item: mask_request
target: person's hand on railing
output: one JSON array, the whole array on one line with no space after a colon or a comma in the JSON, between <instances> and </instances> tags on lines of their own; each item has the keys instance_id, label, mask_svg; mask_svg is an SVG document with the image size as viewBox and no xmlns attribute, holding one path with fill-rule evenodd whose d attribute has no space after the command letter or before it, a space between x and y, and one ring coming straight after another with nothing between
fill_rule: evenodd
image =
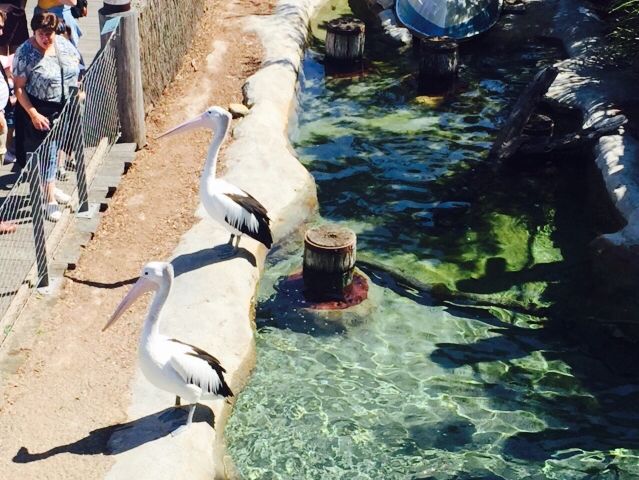
<instances>
[{"instance_id":1,"label":"person's hand on railing","mask_svg":"<svg viewBox=\"0 0 639 480\"><path fill-rule=\"evenodd\" d=\"M50 126L48 118L42 115L38 112L34 110L34 112L30 115L33 125L37 130L41 130L45 131L50 130Z\"/></svg>"}]
</instances>

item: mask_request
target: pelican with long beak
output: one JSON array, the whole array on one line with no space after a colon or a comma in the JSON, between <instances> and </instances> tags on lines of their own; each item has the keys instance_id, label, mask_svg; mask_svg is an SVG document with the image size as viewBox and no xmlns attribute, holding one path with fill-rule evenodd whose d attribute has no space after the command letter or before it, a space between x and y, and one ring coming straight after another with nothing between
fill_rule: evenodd
<instances>
[{"instance_id":1,"label":"pelican with long beak","mask_svg":"<svg viewBox=\"0 0 639 480\"><path fill-rule=\"evenodd\" d=\"M224 379L225 370L217 359L202 349L162 335L159 331L159 322L161 311L169 295L174 277L172 264L165 262L150 262L145 265L137 282L121 302L103 329L104 331L115 323L135 300L146 292L155 292L145 320L139 346L139 361L141 370L147 379L156 387L176 395L176 405L180 405L180 398L185 399L190 405L187 423L174 431L172 435L180 433L191 425L197 402L204 400L223 399L234 395Z\"/></svg>"},{"instance_id":2,"label":"pelican with long beak","mask_svg":"<svg viewBox=\"0 0 639 480\"><path fill-rule=\"evenodd\" d=\"M218 106L213 106L200 115L166 132L157 138L161 138L199 128L207 128L213 130L214 134L209 147L207 158L200 181L200 199L208 215L227 229L231 234L228 244L231 250L226 256L232 256L238 252L241 235L245 234L263 244L266 248L270 248L273 242L269 224L270 220L266 209L259 201L243 190L225 180L216 178L216 169L220 147L228 133L232 117L229 112ZM238 237L235 246L233 246L234 237Z\"/></svg>"}]
</instances>

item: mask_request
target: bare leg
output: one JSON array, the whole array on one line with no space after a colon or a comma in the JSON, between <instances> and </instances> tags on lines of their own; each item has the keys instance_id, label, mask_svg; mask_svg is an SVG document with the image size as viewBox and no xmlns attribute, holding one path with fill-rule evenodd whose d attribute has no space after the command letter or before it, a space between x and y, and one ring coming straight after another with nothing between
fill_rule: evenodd
<instances>
[{"instance_id":1,"label":"bare leg","mask_svg":"<svg viewBox=\"0 0 639 480\"><path fill-rule=\"evenodd\" d=\"M176 396L175 402L175 406L177 407L181 406L181 400L179 396Z\"/></svg>"},{"instance_id":2,"label":"bare leg","mask_svg":"<svg viewBox=\"0 0 639 480\"><path fill-rule=\"evenodd\" d=\"M171 433L172 436L176 436L182 433L188 429L192 423L193 416L196 408L196 403L192 403L190 407L186 424L181 426L175 430Z\"/></svg>"},{"instance_id":3,"label":"bare leg","mask_svg":"<svg viewBox=\"0 0 639 480\"><path fill-rule=\"evenodd\" d=\"M240 234L238 235L237 236L237 240L234 249L234 253L237 253L239 250L239 243L242 235Z\"/></svg>"}]
</instances>

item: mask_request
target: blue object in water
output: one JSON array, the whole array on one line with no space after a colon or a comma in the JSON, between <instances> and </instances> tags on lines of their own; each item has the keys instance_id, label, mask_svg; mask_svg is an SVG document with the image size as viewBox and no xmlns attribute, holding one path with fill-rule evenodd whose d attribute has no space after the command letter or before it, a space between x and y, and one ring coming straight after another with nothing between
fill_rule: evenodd
<instances>
[{"instance_id":1,"label":"blue object in water","mask_svg":"<svg viewBox=\"0 0 639 480\"><path fill-rule=\"evenodd\" d=\"M400 22L415 33L428 37L447 37L457 40L465 39L486 31L494 25L499 17L502 4L502 0L396 0L396 13Z\"/></svg>"}]
</instances>

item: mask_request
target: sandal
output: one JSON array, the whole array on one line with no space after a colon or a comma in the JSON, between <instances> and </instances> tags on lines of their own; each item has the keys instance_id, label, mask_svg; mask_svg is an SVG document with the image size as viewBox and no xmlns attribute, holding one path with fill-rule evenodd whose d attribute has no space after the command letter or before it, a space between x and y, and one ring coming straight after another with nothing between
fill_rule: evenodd
<instances>
[{"instance_id":1,"label":"sandal","mask_svg":"<svg viewBox=\"0 0 639 480\"><path fill-rule=\"evenodd\" d=\"M0 221L0 235L12 233L16 231L18 227L14 224L10 222Z\"/></svg>"}]
</instances>

